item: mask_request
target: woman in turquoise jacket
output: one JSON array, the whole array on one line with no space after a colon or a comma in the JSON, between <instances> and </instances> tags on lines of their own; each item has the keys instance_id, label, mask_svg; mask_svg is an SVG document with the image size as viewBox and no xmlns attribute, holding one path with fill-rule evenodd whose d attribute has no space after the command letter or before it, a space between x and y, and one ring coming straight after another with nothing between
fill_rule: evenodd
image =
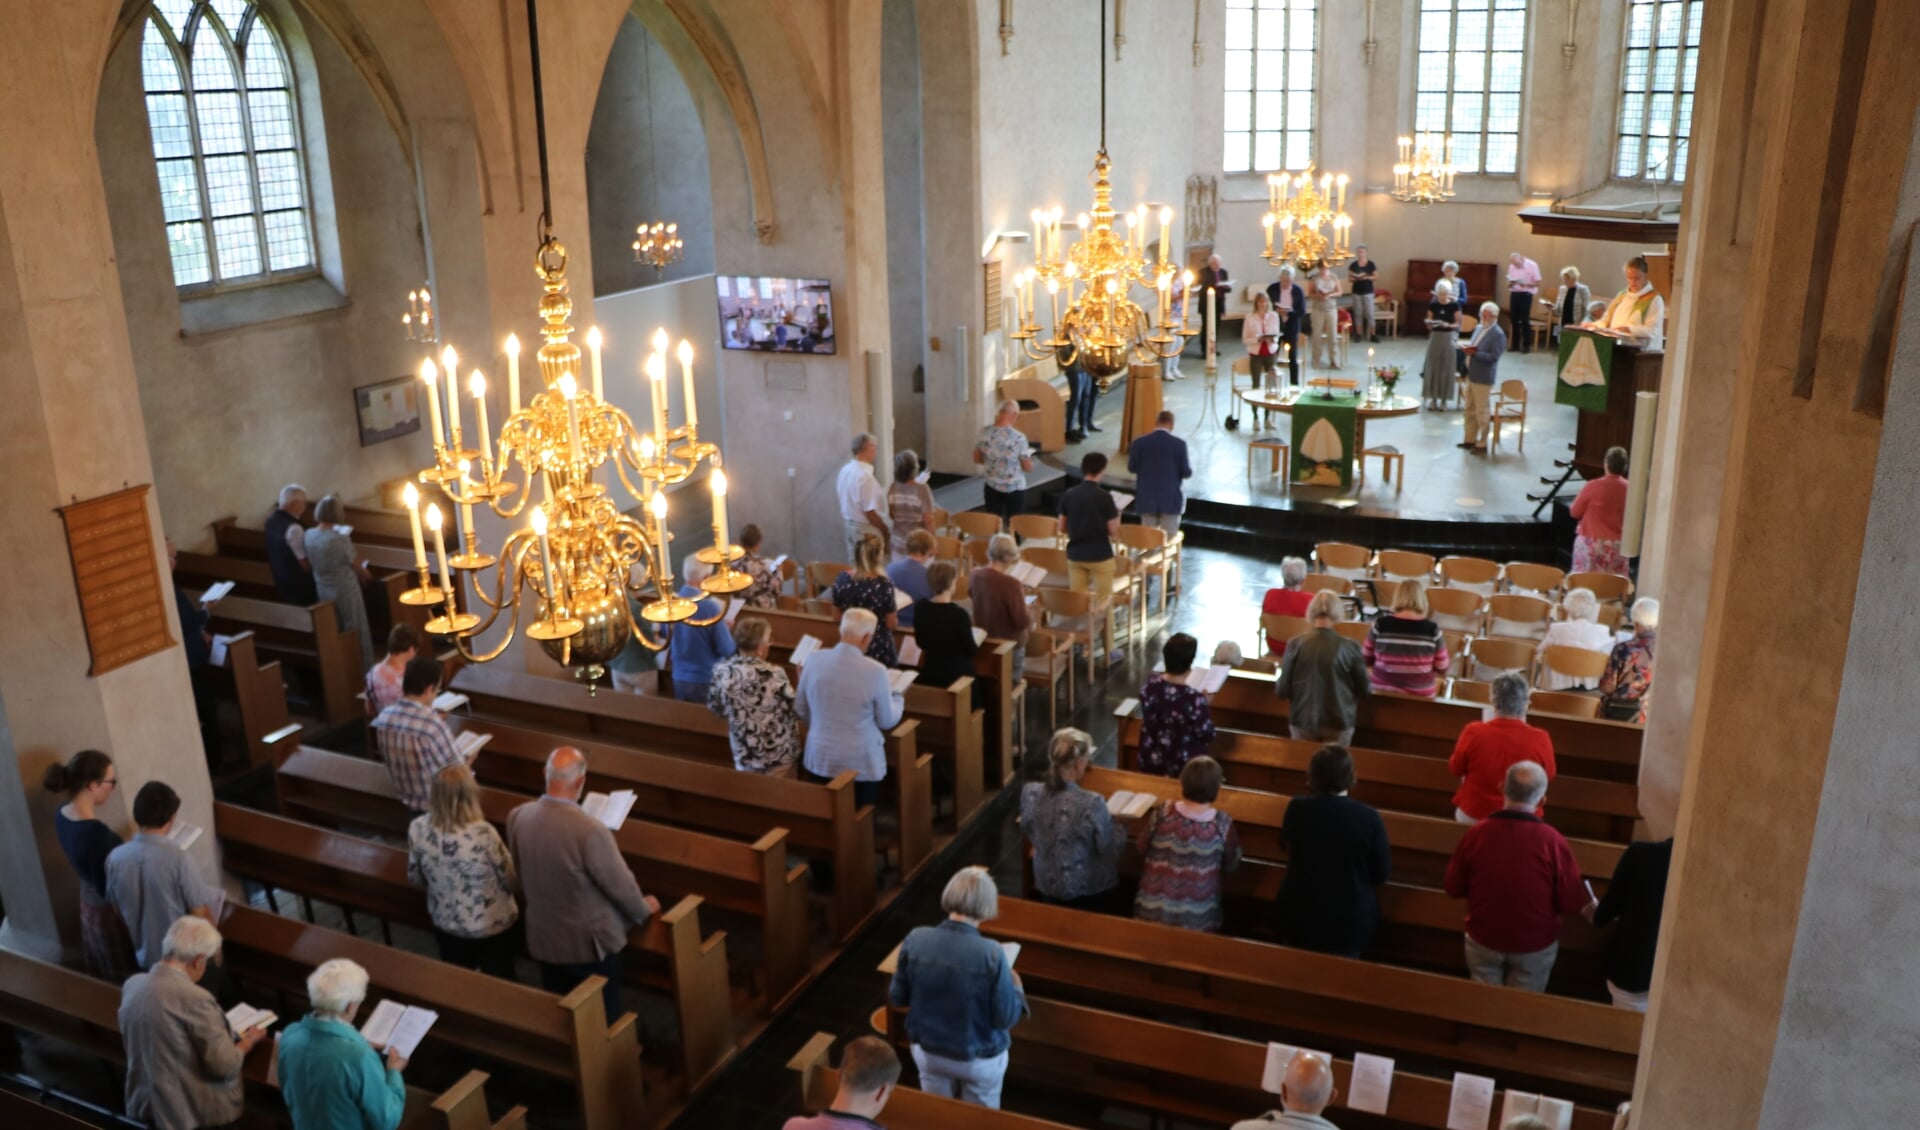
<instances>
[{"instance_id":1,"label":"woman in turquoise jacket","mask_svg":"<svg viewBox=\"0 0 1920 1130\"><path fill-rule=\"evenodd\" d=\"M365 998L369 981L367 972L351 960L337 959L321 964L307 980L312 1013L280 1033L277 1072L281 1091L296 1130L398 1130L407 1099L401 1073L407 1060L391 1050L382 1056L353 1025L354 1016Z\"/></svg>"}]
</instances>

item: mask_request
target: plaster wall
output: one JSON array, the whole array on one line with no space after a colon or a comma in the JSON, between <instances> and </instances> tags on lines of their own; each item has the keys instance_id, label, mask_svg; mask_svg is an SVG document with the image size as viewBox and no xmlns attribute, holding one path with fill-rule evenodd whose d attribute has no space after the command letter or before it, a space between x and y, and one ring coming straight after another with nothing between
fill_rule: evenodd
<instances>
[{"instance_id":1,"label":"plaster wall","mask_svg":"<svg viewBox=\"0 0 1920 1130\"><path fill-rule=\"evenodd\" d=\"M921 48L913 0L885 0L882 15L881 79L886 199L887 271L895 450L913 449L926 459L928 440L925 393L915 389L915 373L926 361L926 254L922 130Z\"/></svg>"}]
</instances>

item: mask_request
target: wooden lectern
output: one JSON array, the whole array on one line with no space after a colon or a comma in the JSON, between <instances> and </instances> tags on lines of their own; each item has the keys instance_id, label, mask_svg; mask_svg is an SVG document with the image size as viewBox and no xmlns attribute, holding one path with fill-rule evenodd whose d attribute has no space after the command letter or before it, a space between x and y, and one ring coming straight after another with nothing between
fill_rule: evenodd
<instances>
[{"instance_id":1,"label":"wooden lectern","mask_svg":"<svg viewBox=\"0 0 1920 1130\"><path fill-rule=\"evenodd\" d=\"M1617 446L1631 450L1636 393L1660 391L1664 352L1644 350L1625 341L1615 343L1607 379L1607 402L1605 412L1580 410L1578 414L1574 458L1575 469L1585 478L1592 479L1604 474L1604 455L1610 447Z\"/></svg>"},{"instance_id":2,"label":"wooden lectern","mask_svg":"<svg viewBox=\"0 0 1920 1130\"><path fill-rule=\"evenodd\" d=\"M1163 407L1163 381L1160 361L1130 364L1118 449L1120 455L1127 455L1133 440L1154 430L1158 416Z\"/></svg>"}]
</instances>

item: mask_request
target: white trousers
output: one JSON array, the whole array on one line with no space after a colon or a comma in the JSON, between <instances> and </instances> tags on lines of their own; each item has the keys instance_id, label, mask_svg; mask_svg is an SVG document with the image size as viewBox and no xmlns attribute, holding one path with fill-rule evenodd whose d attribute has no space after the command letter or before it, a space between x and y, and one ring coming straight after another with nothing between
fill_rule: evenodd
<instances>
[{"instance_id":1,"label":"white trousers","mask_svg":"<svg viewBox=\"0 0 1920 1130\"><path fill-rule=\"evenodd\" d=\"M1000 1107L1002 1085L1009 1060L1009 1053L1005 1052L990 1058L971 1060L955 1060L927 1052L919 1044L912 1044L911 1053L920 1077L920 1089L925 1092L993 1109Z\"/></svg>"}]
</instances>

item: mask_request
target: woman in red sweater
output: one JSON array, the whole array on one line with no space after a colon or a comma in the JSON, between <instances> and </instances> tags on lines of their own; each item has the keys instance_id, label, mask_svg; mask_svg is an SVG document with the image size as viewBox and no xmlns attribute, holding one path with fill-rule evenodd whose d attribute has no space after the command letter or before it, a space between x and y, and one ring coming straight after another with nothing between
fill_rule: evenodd
<instances>
[{"instance_id":1,"label":"woman in red sweater","mask_svg":"<svg viewBox=\"0 0 1920 1130\"><path fill-rule=\"evenodd\" d=\"M1448 764L1450 769L1462 782L1454 797L1458 822L1475 824L1505 807L1505 781L1510 766L1528 760L1541 766L1550 782L1557 772L1551 740L1544 730L1525 721L1531 691L1524 676L1509 672L1492 681L1491 696L1494 719L1470 723L1462 730Z\"/></svg>"},{"instance_id":2,"label":"woman in red sweater","mask_svg":"<svg viewBox=\"0 0 1920 1130\"><path fill-rule=\"evenodd\" d=\"M1573 572L1601 572L1628 576L1628 563L1620 548L1628 483L1625 477L1628 467L1627 450L1616 446L1608 449L1604 457L1605 475L1584 485L1570 507L1570 513L1578 522L1572 562Z\"/></svg>"}]
</instances>

